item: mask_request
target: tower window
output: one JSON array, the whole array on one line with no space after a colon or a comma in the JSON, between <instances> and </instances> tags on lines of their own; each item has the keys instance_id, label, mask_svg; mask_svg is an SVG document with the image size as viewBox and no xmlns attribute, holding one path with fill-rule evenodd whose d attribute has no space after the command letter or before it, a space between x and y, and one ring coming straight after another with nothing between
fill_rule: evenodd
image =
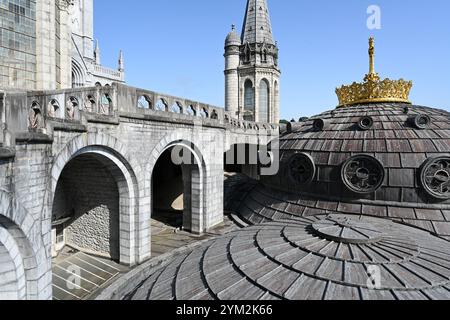
<instances>
[{"instance_id":1,"label":"tower window","mask_svg":"<svg viewBox=\"0 0 450 320\"><path fill-rule=\"evenodd\" d=\"M270 96L270 92L269 85L267 81L268 80L263 79L260 84L259 97L259 115L260 113L259 121L264 122L270 122L269 117Z\"/></svg>"},{"instance_id":2,"label":"tower window","mask_svg":"<svg viewBox=\"0 0 450 320\"><path fill-rule=\"evenodd\" d=\"M255 108L254 97L254 90L252 81L248 80L246 80L244 87L244 107L245 111L251 111L253 112Z\"/></svg>"}]
</instances>

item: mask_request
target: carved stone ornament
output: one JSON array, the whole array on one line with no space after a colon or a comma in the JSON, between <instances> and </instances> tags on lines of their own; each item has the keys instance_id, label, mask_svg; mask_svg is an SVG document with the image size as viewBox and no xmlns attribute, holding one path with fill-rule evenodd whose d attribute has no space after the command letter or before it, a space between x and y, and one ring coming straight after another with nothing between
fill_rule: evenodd
<instances>
[{"instance_id":1,"label":"carved stone ornament","mask_svg":"<svg viewBox=\"0 0 450 320\"><path fill-rule=\"evenodd\" d=\"M384 169L381 163L376 159L367 155L356 155L345 162L342 168L342 180L348 189L356 193L363 194L372 193L378 190L382 185L385 175Z\"/></svg>"},{"instance_id":2,"label":"carved stone ornament","mask_svg":"<svg viewBox=\"0 0 450 320\"><path fill-rule=\"evenodd\" d=\"M313 159L310 155L303 153L298 153L291 156L288 163L288 169L291 179L295 182L299 184L306 184L312 182L315 176L316 171L316 167Z\"/></svg>"},{"instance_id":3,"label":"carved stone ornament","mask_svg":"<svg viewBox=\"0 0 450 320\"><path fill-rule=\"evenodd\" d=\"M437 199L441 199L445 200L450 199L450 157L439 157L428 160L423 166L421 171L420 180L423 187L427 194Z\"/></svg>"}]
</instances>

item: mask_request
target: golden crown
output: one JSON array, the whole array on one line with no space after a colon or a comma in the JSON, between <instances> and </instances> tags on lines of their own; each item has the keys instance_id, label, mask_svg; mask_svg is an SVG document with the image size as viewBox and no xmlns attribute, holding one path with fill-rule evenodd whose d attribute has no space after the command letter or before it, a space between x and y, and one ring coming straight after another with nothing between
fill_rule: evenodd
<instances>
[{"instance_id":1,"label":"golden crown","mask_svg":"<svg viewBox=\"0 0 450 320\"><path fill-rule=\"evenodd\" d=\"M363 84L354 82L353 84L335 89L339 100L339 107L368 103L374 103L395 102L412 104L409 100L409 95L414 82L401 79L399 80L389 80L391 79L380 80L379 74L375 72L374 60L375 50L373 36L369 40L369 46L370 68L369 73L365 76Z\"/></svg>"}]
</instances>

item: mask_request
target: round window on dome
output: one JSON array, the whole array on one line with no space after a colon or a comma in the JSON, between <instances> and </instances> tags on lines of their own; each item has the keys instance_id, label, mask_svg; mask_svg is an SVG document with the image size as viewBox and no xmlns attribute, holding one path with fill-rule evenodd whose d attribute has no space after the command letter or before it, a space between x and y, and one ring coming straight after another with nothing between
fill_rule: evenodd
<instances>
[{"instance_id":1,"label":"round window on dome","mask_svg":"<svg viewBox=\"0 0 450 320\"><path fill-rule=\"evenodd\" d=\"M422 186L426 193L433 197L437 199L447 200L450 199L450 157L438 157L427 160L422 167L421 171L420 180Z\"/></svg>"},{"instance_id":2,"label":"round window on dome","mask_svg":"<svg viewBox=\"0 0 450 320\"><path fill-rule=\"evenodd\" d=\"M342 179L347 188L352 191L359 194L366 194L375 192L382 186L385 175L385 171L382 164L376 158L366 155L357 155L352 157L343 164L341 173Z\"/></svg>"},{"instance_id":3,"label":"round window on dome","mask_svg":"<svg viewBox=\"0 0 450 320\"><path fill-rule=\"evenodd\" d=\"M316 167L313 159L310 155L303 153L298 153L291 156L288 162L288 170L290 178L296 183L304 185L312 182L315 176L316 171Z\"/></svg>"},{"instance_id":4,"label":"round window on dome","mask_svg":"<svg viewBox=\"0 0 450 320\"><path fill-rule=\"evenodd\" d=\"M418 129L427 129L430 127L431 123L431 119L428 115L424 114L420 114L410 117L408 120L410 124L414 127Z\"/></svg>"},{"instance_id":5,"label":"round window on dome","mask_svg":"<svg viewBox=\"0 0 450 320\"><path fill-rule=\"evenodd\" d=\"M373 127L374 123L374 121L372 117L368 116L365 116L361 118L358 123L358 127L362 130L369 130Z\"/></svg>"}]
</instances>

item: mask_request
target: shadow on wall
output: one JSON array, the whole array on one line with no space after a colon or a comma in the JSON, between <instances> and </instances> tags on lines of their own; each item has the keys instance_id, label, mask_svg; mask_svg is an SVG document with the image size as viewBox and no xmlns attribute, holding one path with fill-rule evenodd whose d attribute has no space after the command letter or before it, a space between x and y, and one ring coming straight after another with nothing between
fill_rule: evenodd
<instances>
[{"instance_id":1,"label":"shadow on wall","mask_svg":"<svg viewBox=\"0 0 450 320\"><path fill-rule=\"evenodd\" d=\"M184 197L183 171L181 165L176 165L172 162L171 155L172 149L169 149L161 155L155 166L152 180L153 198L153 211L152 218L155 220L173 227L180 227L183 225Z\"/></svg>"}]
</instances>

